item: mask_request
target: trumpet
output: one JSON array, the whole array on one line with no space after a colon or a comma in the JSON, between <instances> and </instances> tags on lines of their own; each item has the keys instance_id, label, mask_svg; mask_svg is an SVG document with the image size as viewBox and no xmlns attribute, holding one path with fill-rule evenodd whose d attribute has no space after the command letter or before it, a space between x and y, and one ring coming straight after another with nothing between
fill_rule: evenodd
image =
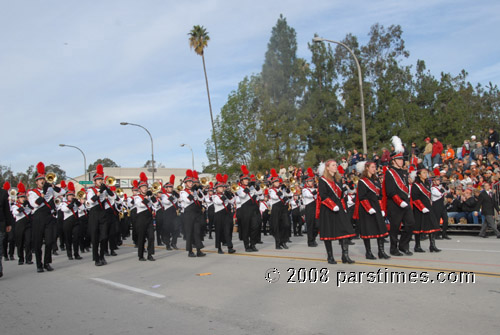
<instances>
[{"instance_id":1,"label":"trumpet","mask_svg":"<svg viewBox=\"0 0 500 335\"><path fill-rule=\"evenodd\" d=\"M76 196L79 201L81 201L85 198L86 194L87 193L83 190L81 190L77 192Z\"/></svg>"},{"instance_id":2,"label":"trumpet","mask_svg":"<svg viewBox=\"0 0 500 335\"><path fill-rule=\"evenodd\" d=\"M53 184L57 181L57 177L54 172L51 172L47 173L47 174L45 178L47 183L52 184Z\"/></svg>"},{"instance_id":3,"label":"trumpet","mask_svg":"<svg viewBox=\"0 0 500 335\"><path fill-rule=\"evenodd\" d=\"M116 182L116 178L114 177L108 176L105 183L106 183L106 186L110 187L115 186Z\"/></svg>"},{"instance_id":4,"label":"trumpet","mask_svg":"<svg viewBox=\"0 0 500 335\"><path fill-rule=\"evenodd\" d=\"M230 187L231 187L231 191L234 193L236 193L240 188L240 186L236 183L232 183Z\"/></svg>"},{"instance_id":5,"label":"trumpet","mask_svg":"<svg viewBox=\"0 0 500 335\"><path fill-rule=\"evenodd\" d=\"M14 188L9 191L9 195L13 198L17 196L18 191Z\"/></svg>"},{"instance_id":6,"label":"trumpet","mask_svg":"<svg viewBox=\"0 0 500 335\"><path fill-rule=\"evenodd\" d=\"M200 180L201 185L204 187L210 186L209 185L210 180L208 178L204 177L203 176Z\"/></svg>"},{"instance_id":7,"label":"trumpet","mask_svg":"<svg viewBox=\"0 0 500 335\"><path fill-rule=\"evenodd\" d=\"M118 197L121 198L124 196L124 193L123 189L119 188L117 188L116 191L115 191Z\"/></svg>"},{"instance_id":8,"label":"trumpet","mask_svg":"<svg viewBox=\"0 0 500 335\"><path fill-rule=\"evenodd\" d=\"M155 194L161 191L161 184L158 182L154 182L152 185L152 189L151 187L152 193L154 193Z\"/></svg>"}]
</instances>

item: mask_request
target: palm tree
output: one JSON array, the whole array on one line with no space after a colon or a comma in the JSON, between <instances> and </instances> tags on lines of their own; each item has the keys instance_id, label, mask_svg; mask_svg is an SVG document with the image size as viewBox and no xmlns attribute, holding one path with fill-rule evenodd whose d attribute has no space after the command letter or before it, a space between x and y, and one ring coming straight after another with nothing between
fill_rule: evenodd
<instances>
[{"instance_id":1,"label":"palm tree","mask_svg":"<svg viewBox=\"0 0 500 335\"><path fill-rule=\"evenodd\" d=\"M207 92L210 112L211 120L213 131L213 138L215 149L216 167L219 168L217 144L215 129L212 110L209 89L207 74L205 63L204 54L204 50L207 46L210 39L206 30L203 26L195 25L192 30L188 33L189 37L189 45L198 55L202 56L203 66L205 76Z\"/></svg>"}]
</instances>

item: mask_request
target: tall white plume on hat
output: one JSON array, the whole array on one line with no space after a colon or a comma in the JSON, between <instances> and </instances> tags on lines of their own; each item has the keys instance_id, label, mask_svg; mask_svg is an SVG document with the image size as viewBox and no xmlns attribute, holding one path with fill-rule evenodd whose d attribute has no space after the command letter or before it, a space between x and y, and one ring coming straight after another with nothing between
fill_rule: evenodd
<instances>
[{"instance_id":1,"label":"tall white plume on hat","mask_svg":"<svg viewBox=\"0 0 500 335\"><path fill-rule=\"evenodd\" d=\"M360 174L365 170L366 162L367 161L361 161L356 164L356 171Z\"/></svg>"},{"instance_id":2,"label":"tall white plume on hat","mask_svg":"<svg viewBox=\"0 0 500 335\"><path fill-rule=\"evenodd\" d=\"M325 162L321 161L318 167L317 170L319 177L323 176L325 168Z\"/></svg>"},{"instance_id":3,"label":"tall white plume on hat","mask_svg":"<svg viewBox=\"0 0 500 335\"><path fill-rule=\"evenodd\" d=\"M402 153L404 152L404 148L401 139L397 136L393 136L391 139L392 144L395 150L393 150L397 153Z\"/></svg>"}]
</instances>

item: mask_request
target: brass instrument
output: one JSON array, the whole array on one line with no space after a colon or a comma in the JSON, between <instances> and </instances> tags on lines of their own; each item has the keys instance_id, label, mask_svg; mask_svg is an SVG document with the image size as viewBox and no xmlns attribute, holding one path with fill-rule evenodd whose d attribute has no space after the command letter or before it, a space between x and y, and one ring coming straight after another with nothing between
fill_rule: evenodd
<instances>
[{"instance_id":1,"label":"brass instrument","mask_svg":"<svg viewBox=\"0 0 500 335\"><path fill-rule=\"evenodd\" d=\"M201 185L204 187L210 186L209 185L210 180L208 178L204 177L203 176L200 180Z\"/></svg>"},{"instance_id":2,"label":"brass instrument","mask_svg":"<svg viewBox=\"0 0 500 335\"><path fill-rule=\"evenodd\" d=\"M9 191L9 195L13 198L17 196L18 191L14 188L13 188Z\"/></svg>"},{"instance_id":3,"label":"brass instrument","mask_svg":"<svg viewBox=\"0 0 500 335\"><path fill-rule=\"evenodd\" d=\"M154 182L152 185L152 186L151 190L153 194L155 194L161 191L161 187L162 188L160 183L158 182Z\"/></svg>"},{"instance_id":4,"label":"brass instrument","mask_svg":"<svg viewBox=\"0 0 500 335\"><path fill-rule=\"evenodd\" d=\"M114 177L109 176L108 178L107 176L106 182L106 186L110 187L115 186L116 182L116 178Z\"/></svg>"},{"instance_id":5,"label":"brass instrument","mask_svg":"<svg viewBox=\"0 0 500 335\"><path fill-rule=\"evenodd\" d=\"M264 190L268 188L267 184L263 182L262 183L261 182L259 186L260 188L260 189Z\"/></svg>"},{"instance_id":6,"label":"brass instrument","mask_svg":"<svg viewBox=\"0 0 500 335\"><path fill-rule=\"evenodd\" d=\"M289 184L295 184L296 183L296 179L294 177L290 177L289 180Z\"/></svg>"},{"instance_id":7,"label":"brass instrument","mask_svg":"<svg viewBox=\"0 0 500 335\"><path fill-rule=\"evenodd\" d=\"M60 205L61 201L61 199L60 198L56 198L54 201L54 202L56 206Z\"/></svg>"},{"instance_id":8,"label":"brass instrument","mask_svg":"<svg viewBox=\"0 0 500 335\"><path fill-rule=\"evenodd\" d=\"M125 212L121 211L119 213L119 218L121 221L124 217L124 213Z\"/></svg>"},{"instance_id":9,"label":"brass instrument","mask_svg":"<svg viewBox=\"0 0 500 335\"><path fill-rule=\"evenodd\" d=\"M256 179L260 181L263 181L264 180L264 176L263 174L259 172L259 173L256 174Z\"/></svg>"},{"instance_id":10,"label":"brass instrument","mask_svg":"<svg viewBox=\"0 0 500 335\"><path fill-rule=\"evenodd\" d=\"M119 188L117 188L116 191L115 191L118 197L121 198L124 196L124 193L123 189Z\"/></svg>"},{"instance_id":11,"label":"brass instrument","mask_svg":"<svg viewBox=\"0 0 500 335\"><path fill-rule=\"evenodd\" d=\"M359 183L359 179L361 179L357 176L353 176L351 180L353 181L353 183L357 185Z\"/></svg>"},{"instance_id":12,"label":"brass instrument","mask_svg":"<svg viewBox=\"0 0 500 335\"><path fill-rule=\"evenodd\" d=\"M77 192L76 196L79 201L81 201L85 198L86 194L87 193L83 190L81 190Z\"/></svg>"},{"instance_id":13,"label":"brass instrument","mask_svg":"<svg viewBox=\"0 0 500 335\"><path fill-rule=\"evenodd\" d=\"M177 192L179 192L183 191L184 187L182 185L178 185L176 188Z\"/></svg>"},{"instance_id":14,"label":"brass instrument","mask_svg":"<svg viewBox=\"0 0 500 335\"><path fill-rule=\"evenodd\" d=\"M234 193L236 193L240 188L240 186L236 183L232 183L230 187L231 187L231 191Z\"/></svg>"},{"instance_id":15,"label":"brass instrument","mask_svg":"<svg viewBox=\"0 0 500 335\"><path fill-rule=\"evenodd\" d=\"M53 184L57 181L57 177L54 172L50 172L48 173L47 173L45 178L47 183L52 184Z\"/></svg>"},{"instance_id":16,"label":"brass instrument","mask_svg":"<svg viewBox=\"0 0 500 335\"><path fill-rule=\"evenodd\" d=\"M291 185L290 190L294 195L297 189L296 186L292 186Z\"/></svg>"}]
</instances>

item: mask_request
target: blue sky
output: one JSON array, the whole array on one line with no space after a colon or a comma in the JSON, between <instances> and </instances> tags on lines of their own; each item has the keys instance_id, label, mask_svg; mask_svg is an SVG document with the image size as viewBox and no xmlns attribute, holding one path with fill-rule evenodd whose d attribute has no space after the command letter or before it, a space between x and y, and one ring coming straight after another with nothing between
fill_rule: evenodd
<instances>
[{"instance_id":1,"label":"blue sky","mask_svg":"<svg viewBox=\"0 0 500 335\"><path fill-rule=\"evenodd\" d=\"M296 30L298 41L298 55L310 60L307 44L316 33L325 38L342 40L348 32L356 35L362 44L366 42L370 26L378 22L383 25L400 24L404 32L403 37L410 52L410 65L422 58L437 77L441 71L456 74L464 68L469 72L469 81L500 84L500 46L497 35L500 30L500 1L409 1L399 0L377 1L221 1L118 0L112 1L21 0L0 2L0 99L2 147L0 157L0 164L10 166L15 171L22 171L41 160L48 164L59 164L71 177L82 173L82 155L74 149L58 147L59 143L77 145L85 151L88 163L107 156L124 167L141 167L150 156L150 143L148 135L138 127L120 126L122 120L146 126L153 134L156 160L169 167L191 167L190 149L180 147L181 142L190 144L194 151L196 169L207 163L204 142L210 135L210 120L201 58L189 49L187 33L196 24L206 26L211 39L205 54L214 114L218 114L228 95L245 76L261 70L271 31L281 12Z\"/></svg>"}]
</instances>

